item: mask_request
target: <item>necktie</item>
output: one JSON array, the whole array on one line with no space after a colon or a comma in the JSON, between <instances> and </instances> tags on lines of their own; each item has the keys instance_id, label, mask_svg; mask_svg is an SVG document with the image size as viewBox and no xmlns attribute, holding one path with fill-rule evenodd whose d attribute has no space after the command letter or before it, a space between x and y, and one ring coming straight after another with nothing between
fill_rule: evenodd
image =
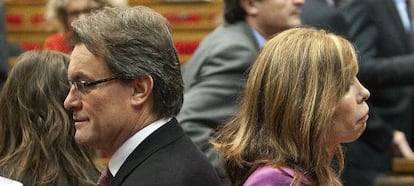
<instances>
[{"instance_id":1,"label":"necktie","mask_svg":"<svg viewBox=\"0 0 414 186\"><path fill-rule=\"evenodd\" d=\"M111 178L112 176L108 168L106 168L106 170L102 172L98 180L97 185L98 186L109 186L110 184Z\"/></svg>"}]
</instances>

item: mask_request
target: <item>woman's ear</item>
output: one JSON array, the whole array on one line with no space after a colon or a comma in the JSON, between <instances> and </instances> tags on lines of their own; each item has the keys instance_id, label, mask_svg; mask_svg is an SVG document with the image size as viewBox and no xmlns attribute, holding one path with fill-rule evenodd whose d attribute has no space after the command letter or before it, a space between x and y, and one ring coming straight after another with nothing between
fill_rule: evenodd
<instances>
[{"instance_id":1,"label":"woman's ear","mask_svg":"<svg viewBox=\"0 0 414 186\"><path fill-rule=\"evenodd\" d=\"M136 106L141 105L147 101L150 97L151 93L152 93L154 84L153 79L150 75L144 75L146 76L142 76L138 77L131 82L133 87L132 104Z\"/></svg>"},{"instance_id":2,"label":"woman's ear","mask_svg":"<svg viewBox=\"0 0 414 186\"><path fill-rule=\"evenodd\" d=\"M256 1L254 0L241 0L240 2L240 6L245 10L247 15L256 15L258 12L258 8L256 6Z\"/></svg>"}]
</instances>

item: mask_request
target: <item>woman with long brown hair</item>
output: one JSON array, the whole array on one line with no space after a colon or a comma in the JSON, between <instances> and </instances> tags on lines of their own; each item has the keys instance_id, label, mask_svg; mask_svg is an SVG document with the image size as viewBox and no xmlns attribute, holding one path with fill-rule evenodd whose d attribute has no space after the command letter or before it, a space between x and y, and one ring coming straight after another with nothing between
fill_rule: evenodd
<instances>
[{"instance_id":1,"label":"woman with long brown hair","mask_svg":"<svg viewBox=\"0 0 414 186\"><path fill-rule=\"evenodd\" d=\"M69 58L60 52L46 51L28 51L18 57L0 94L0 175L9 178L22 182L24 185L51 186L95 185L99 173L85 148L75 143L74 137L75 129L69 113L63 108L63 103L69 90L69 84L67 80L67 70Z\"/></svg>"}]
</instances>

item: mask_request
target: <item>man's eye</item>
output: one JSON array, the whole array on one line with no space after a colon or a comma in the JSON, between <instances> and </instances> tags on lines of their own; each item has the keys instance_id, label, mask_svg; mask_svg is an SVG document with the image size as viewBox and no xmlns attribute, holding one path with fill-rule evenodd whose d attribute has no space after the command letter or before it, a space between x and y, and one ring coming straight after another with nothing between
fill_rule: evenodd
<instances>
[{"instance_id":1,"label":"man's eye","mask_svg":"<svg viewBox=\"0 0 414 186\"><path fill-rule=\"evenodd\" d=\"M89 82L83 81L78 81L78 84L83 87L85 87L88 83Z\"/></svg>"}]
</instances>

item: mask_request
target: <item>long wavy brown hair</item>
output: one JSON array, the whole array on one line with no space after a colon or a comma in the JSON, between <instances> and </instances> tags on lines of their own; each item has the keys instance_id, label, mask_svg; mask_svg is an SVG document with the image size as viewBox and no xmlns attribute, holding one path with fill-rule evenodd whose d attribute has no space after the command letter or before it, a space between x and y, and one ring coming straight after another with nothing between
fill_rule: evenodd
<instances>
[{"instance_id":1,"label":"long wavy brown hair","mask_svg":"<svg viewBox=\"0 0 414 186\"><path fill-rule=\"evenodd\" d=\"M37 185L41 186L52 185L95 185L96 178L99 174L86 149L76 144L74 138L75 129L67 111L63 107L64 100L69 90L69 85L67 81L67 70L69 58L61 53L49 51L30 51L22 54L18 59L0 93L0 172L2 176L20 181L27 185Z\"/></svg>"}]
</instances>

